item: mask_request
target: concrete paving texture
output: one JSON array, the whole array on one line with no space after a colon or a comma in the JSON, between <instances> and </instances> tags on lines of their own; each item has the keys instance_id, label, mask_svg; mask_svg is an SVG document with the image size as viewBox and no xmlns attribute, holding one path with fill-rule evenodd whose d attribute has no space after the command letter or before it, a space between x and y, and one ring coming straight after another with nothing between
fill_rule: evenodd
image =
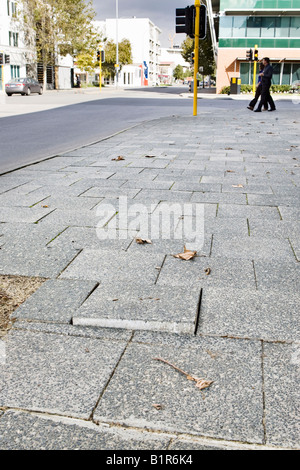
<instances>
[{"instance_id":1,"label":"concrete paving texture","mask_svg":"<svg viewBox=\"0 0 300 470\"><path fill-rule=\"evenodd\" d=\"M297 106L259 114L249 113L243 101L239 109L210 108L199 103L198 117L175 116L149 121L94 144L0 176L0 274L42 277L48 280L14 312L15 321L12 328L0 342L0 449L203 450L300 449L299 394L300 353L299 249L300 114ZM202 389L196 388L194 377L213 382Z\"/></svg>"}]
</instances>

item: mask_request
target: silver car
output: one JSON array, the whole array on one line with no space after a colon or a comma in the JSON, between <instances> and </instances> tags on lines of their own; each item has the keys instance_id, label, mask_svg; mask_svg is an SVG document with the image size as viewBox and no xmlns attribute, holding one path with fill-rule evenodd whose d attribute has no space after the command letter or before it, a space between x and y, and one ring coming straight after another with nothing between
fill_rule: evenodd
<instances>
[{"instance_id":1,"label":"silver car","mask_svg":"<svg viewBox=\"0 0 300 470\"><path fill-rule=\"evenodd\" d=\"M43 92L43 87L39 82L34 79L30 78L17 78L9 81L5 86L5 91L8 96L10 96L17 93L18 94L25 95L29 96L32 93L37 93L41 95Z\"/></svg>"}]
</instances>

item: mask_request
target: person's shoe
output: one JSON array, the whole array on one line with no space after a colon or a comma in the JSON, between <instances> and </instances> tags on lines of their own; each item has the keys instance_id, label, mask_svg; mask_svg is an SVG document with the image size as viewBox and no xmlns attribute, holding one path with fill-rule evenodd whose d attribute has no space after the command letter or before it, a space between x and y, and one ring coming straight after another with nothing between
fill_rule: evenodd
<instances>
[{"instance_id":1,"label":"person's shoe","mask_svg":"<svg viewBox=\"0 0 300 470\"><path fill-rule=\"evenodd\" d=\"M263 111L268 111L268 108L264 108L264 109L261 110Z\"/></svg>"},{"instance_id":2,"label":"person's shoe","mask_svg":"<svg viewBox=\"0 0 300 470\"><path fill-rule=\"evenodd\" d=\"M268 110L269 112L276 111L276 108L272 108L274 109L270 109Z\"/></svg>"},{"instance_id":3,"label":"person's shoe","mask_svg":"<svg viewBox=\"0 0 300 470\"><path fill-rule=\"evenodd\" d=\"M261 110L259 109L257 109L253 112L261 112Z\"/></svg>"},{"instance_id":4,"label":"person's shoe","mask_svg":"<svg viewBox=\"0 0 300 470\"><path fill-rule=\"evenodd\" d=\"M250 106L247 106L247 110L248 109L252 111L253 111L254 108Z\"/></svg>"}]
</instances>

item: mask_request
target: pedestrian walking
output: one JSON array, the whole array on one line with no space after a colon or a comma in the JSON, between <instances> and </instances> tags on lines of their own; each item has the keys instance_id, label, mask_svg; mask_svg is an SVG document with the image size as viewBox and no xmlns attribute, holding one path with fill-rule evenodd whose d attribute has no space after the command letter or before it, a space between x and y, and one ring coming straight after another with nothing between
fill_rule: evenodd
<instances>
[{"instance_id":1,"label":"pedestrian walking","mask_svg":"<svg viewBox=\"0 0 300 470\"><path fill-rule=\"evenodd\" d=\"M76 78L76 82L77 88L81 88L81 80L79 75L77 75Z\"/></svg>"},{"instance_id":2,"label":"pedestrian walking","mask_svg":"<svg viewBox=\"0 0 300 470\"><path fill-rule=\"evenodd\" d=\"M270 64L270 59L266 57L266 58L263 59L264 71L259 74L262 78L261 84L262 82L261 98L258 107L254 112L261 112L262 106L266 106L268 102L270 105L270 109L267 111L275 111L276 109L274 102L270 94L270 90L272 77L273 73L273 68Z\"/></svg>"},{"instance_id":3,"label":"pedestrian walking","mask_svg":"<svg viewBox=\"0 0 300 470\"><path fill-rule=\"evenodd\" d=\"M253 111L257 103L262 91L262 77L260 74L258 77L258 82L254 99L251 101L247 107L249 110ZM264 68L263 62L261 61L259 65L259 73L263 72ZM264 111L268 110L268 106L266 103L264 106Z\"/></svg>"}]
</instances>

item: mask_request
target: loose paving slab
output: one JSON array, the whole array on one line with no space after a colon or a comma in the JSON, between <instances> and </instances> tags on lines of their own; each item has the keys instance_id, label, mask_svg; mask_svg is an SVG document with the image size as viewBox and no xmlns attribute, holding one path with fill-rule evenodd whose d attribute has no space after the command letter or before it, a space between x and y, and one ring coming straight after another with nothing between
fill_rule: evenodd
<instances>
[{"instance_id":1,"label":"loose paving slab","mask_svg":"<svg viewBox=\"0 0 300 470\"><path fill-rule=\"evenodd\" d=\"M261 348L259 343L244 341L204 338L197 338L176 343L176 339L169 339L171 344L159 343L159 339L154 340L153 344L140 344L133 343L129 345L108 387L105 391L94 414L94 419L109 423L116 422L123 425L166 431L186 433L217 438L262 443L264 439L262 421L263 405L262 401ZM182 374L168 365L153 359L157 357L163 358L192 375L215 381L210 387L202 392ZM161 410L156 410L152 404L161 404Z\"/></svg>"},{"instance_id":2,"label":"loose paving slab","mask_svg":"<svg viewBox=\"0 0 300 470\"><path fill-rule=\"evenodd\" d=\"M201 304L198 334L250 338L271 341L295 341L300 339L299 316L300 301L297 292L288 291L284 292L277 289L272 289L257 291L250 289L245 289L219 288L209 287L203 290Z\"/></svg>"},{"instance_id":3,"label":"loose paving slab","mask_svg":"<svg viewBox=\"0 0 300 470\"><path fill-rule=\"evenodd\" d=\"M96 405L98 399L123 352L126 342L118 341L103 341L78 337L68 337L60 335L36 333L28 331L18 331L14 330L5 338L6 354L5 363L0 365L0 406L76 417L88 419Z\"/></svg>"},{"instance_id":4,"label":"loose paving slab","mask_svg":"<svg viewBox=\"0 0 300 470\"><path fill-rule=\"evenodd\" d=\"M123 284L111 285L100 285L75 313L72 320L73 325L90 326L96 326L110 328L123 328L133 330L146 330L167 331L177 333L185 333L194 334L197 326L201 289L199 285L189 289L175 289L164 286L142 286Z\"/></svg>"},{"instance_id":5,"label":"loose paving slab","mask_svg":"<svg viewBox=\"0 0 300 470\"><path fill-rule=\"evenodd\" d=\"M162 434L148 433L144 431L138 431L106 427L83 421L59 418L34 414L31 414L14 411L7 411L0 419L0 450L103 450L124 451L124 449L136 451L141 450L167 450L171 437Z\"/></svg>"},{"instance_id":6,"label":"loose paving slab","mask_svg":"<svg viewBox=\"0 0 300 470\"><path fill-rule=\"evenodd\" d=\"M77 309L86 299L96 287L97 283L90 281L81 281L60 279L58 280L48 280L24 303L14 312L13 317L18 319L34 321L40 321L62 323L70 323L73 315Z\"/></svg>"}]
</instances>

